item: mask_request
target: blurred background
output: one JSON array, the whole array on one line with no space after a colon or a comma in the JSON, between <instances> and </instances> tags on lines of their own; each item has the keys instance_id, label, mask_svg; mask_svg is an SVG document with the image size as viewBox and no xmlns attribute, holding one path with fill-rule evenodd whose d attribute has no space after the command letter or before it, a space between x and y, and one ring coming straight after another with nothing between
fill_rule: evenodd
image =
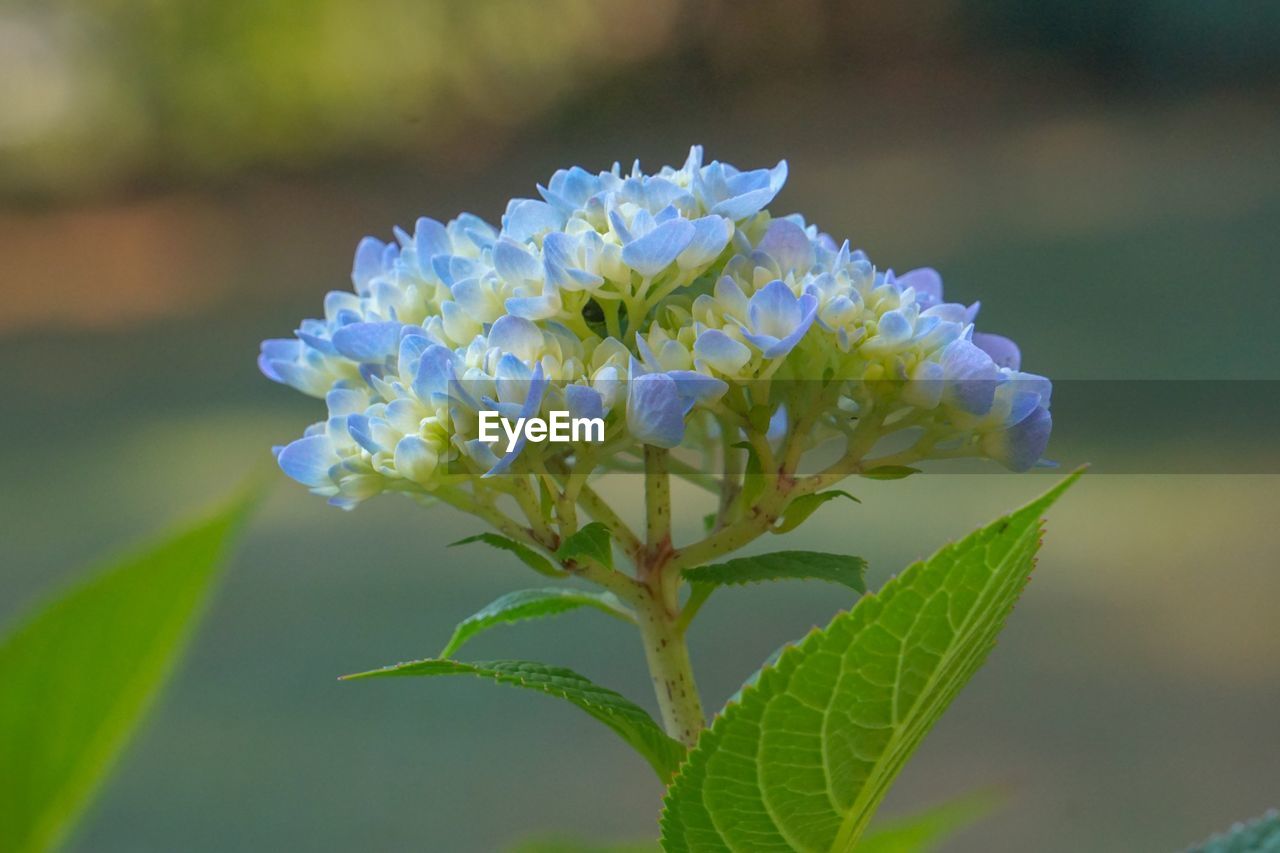
<instances>
[{"instance_id":1,"label":"blurred background","mask_svg":"<svg viewBox=\"0 0 1280 853\"><path fill-rule=\"evenodd\" d=\"M527 195L558 166L681 163L691 142L746 168L789 159L792 179L772 209L800 212L890 267L938 266L956 301L984 300L984 327L1019 339L1028 368L1062 380L1202 380L1272 402L1280 375L1280 3L933 0L917 3L529 2L8 0L0 4L0 437L0 623L37 602L102 550L115 550L221 498L320 413L320 404L265 381L254 368L257 344L318 313L324 291L347 286L351 252L360 236L467 209L496 222L508 197ZM388 497L342 514L280 477L180 672L72 842L72 851L493 850L538 830L615 840L653 838L661 791L644 765L601 727L554 701L466 681L337 684L335 675L436 652L457 621L503 591L538 580L502 554L443 547L477 525ZM1182 420L1274 438L1276 424L1226 406L1212 410L1168 381L1160 437L1109 407L1086 407L1077 417L1142 461L1089 475L1053 512L1041 566L993 657L908 767L885 812L903 812L982 785L1004 786L1009 806L947 847L962 851L1168 851L1280 802L1280 482L1274 447L1259 441L1230 472L1204 464L1205 434L1178 436ZM864 504L827 509L805 528L806 547L853 550L871 560L874 582L1045 488L1045 477L944 475L854 486ZM839 587L784 585L719 593L691 636L707 703L716 708L771 651L849 603ZM527 657L570 666L652 707L638 643L620 624L586 612L482 636L468 655ZM1074 429L1055 405L1061 440Z\"/></svg>"}]
</instances>

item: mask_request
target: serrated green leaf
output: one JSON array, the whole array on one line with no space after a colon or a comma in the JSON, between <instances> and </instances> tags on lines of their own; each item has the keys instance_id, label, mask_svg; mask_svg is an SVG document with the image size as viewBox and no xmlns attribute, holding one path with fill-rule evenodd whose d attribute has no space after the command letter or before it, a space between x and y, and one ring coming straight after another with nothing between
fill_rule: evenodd
<instances>
[{"instance_id":1,"label":"serrated green leaf","mask_svg":"<svg viewBox=\"0 0 1280 853\"><path fill-rule=\"evenodd\" d=\"M906 817L891 820L873 827L868 836L856 844L856 853L931 853L943 839L988 815L996 806L1000 799L994 792L983 792L947 802Z\"/></svg>"},{"instance_id":2,"label":"serrated green leaf","mask_svg":"<svg viewBox=\"0 0 1280 853\"><path fill-rule=\"evenodd\" d=\"M757 683L764 672L769 670L780 658L783 652L790 647L797 644L793 641L787 641L771 652L762 664L761 668L750 674L739 688L727 698L720 712L737 703L741 700L743 692Z\"/></svg>"},{"instance_id":3,"label":"serrated green leaf","mask_svg":"<svg viewBox=\"0 0 1280 853\"><path fill-rule=\"evenodd\" d=\"M882 466L870 469L861 473L862 477L875 480L895 480L904 478L920 472L921 469L908 466Z\"/></svg>"},{"instance_id":4,"label":"serrated green leaf","mask_svg":"<svg viewBox=\"0 0 1280 853\"><path fill-rule=\"evenodd\" d=\"M1280 853L1280 811L1272 810L1261 817L1248 822L1236 824L1227 832L1214 836L1202 844L1189 849L1186 853Z\"/></svg>"},{"instance_id":5,"label":"serrated green leaf","mask_svg":"<svg viewBox=\"0 0 1280 853\"><path fill-rule=\"evenodd\" d=\"M756 684L744 689L740 703L728 707L703 734L668 791L662 820L663 846L668 853L691 851L853 851L894 778L933 724L981 664L1027 580L1040 539L1040 515L1079 476L1077 472L1031 505L949 546L888 582L879 594L863 596L855 607L783 652L777 664L762 671Z\"/></svg>"},{"instance_id":6,"label":"serrated green leaf","mask_svg":"<svg viewBox=\"0 0 1280 853\"><path fill-rule=\"evenodd\" d=\"M688 582L716 585L743 584L786 579L817 579L838 583L860 592L865 592L864 576L868 564L861 557L806 551L780 551L760 555L737 558L721 563L687 569L682 574Z\"/></svg>"},{"instance_id":7,"label":"serrated green leaf","mask_svg":"<svg viewBox=\"0 0 1280 853\"><path fill-rule=\"evenodd\" d=\"M610 531L606 525L600 522L592 522L585 525L562 542L557 552L557 557L563 561L588 559L608 568L613 569L613 557Z\"/></svg>"},{"instance_id":8,"label":"serrated green leaf","mask_svg":"<svg viewBox=\"0 0 1280 853\"><path fill-rule=\"evenodd\" d=\"M247 495L207 520L182 531L142 553L97 572L39 610L0 642L0 819L0 852L50 850L62 839L86 805L172 671L222 565L226 550L253 501Z\"/></svg>"},{"instance_id":9,"label":"serrated green leaf","mask_svg":"<svg viewBox=\"0 0 1280 853\"><path fill-rule=\"evenodd\" d=\"M612 593L569 588L542 588L513 591L500 597L458 624L449 642L439 654L441 658L450 658L472 637L498 625L552 616L583 607L592 607L624 621L634 622L634 617L628 608Z\"/></svg>"},{"instance_id":10,"label":"serrated green leaf","mask_svg":"<svg viewBox=\"0 0 1280 853\"><path fill-rule=\"evenodd\" d=\"M449 548L477 542L481 542L495 548L512 553L526 565L542 575L560 578L567 576L567 572L557 568L549 560L526 545L491 532L485 532L450 543Z\"/></svg>"},{"instance_id":11,"label":"serrated green leaf","mask_svg":"<svg viewBox=\"0 0 1280 853\"><path fill-rule=\"evenodd\" d=\"M651 764L661 780L666 783L686 754L685 746L668 736L644 710L616 692L597 685L585 677L571 670L530 661L510 660L465 663L451 660L430 659L395 665L377 670L345 676L344 680L385 677L471 675L538 691L567 700L609 727Z\"/></svg>"},{"instance_id":12,"label":"serrated green leaf","mask_svg":"<svg viewBox=\"0 0 1280 853\"><path fill-rule=\"evenodd\" d=\"M792 501L783 514L779 522L771 531L777 534L781 534L791 531L810 517L820 506L833 499L840 497L845 497L857 503L862 503L857 497L843 490L831 490L802 496Z\"/></svg>"}]
</instances>

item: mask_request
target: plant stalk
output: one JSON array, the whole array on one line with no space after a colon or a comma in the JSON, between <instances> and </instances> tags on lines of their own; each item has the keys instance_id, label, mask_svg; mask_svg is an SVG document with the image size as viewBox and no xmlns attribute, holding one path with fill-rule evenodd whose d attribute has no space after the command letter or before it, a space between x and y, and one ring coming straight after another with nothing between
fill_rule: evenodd
<instances>
[{"instance_id":1,"label":"plant stalk","mask_svg":"<svg viewBox=\"0 0 1280 853\"><path fill-rule=\"evenodd\" d=\"M648 592L636 614L645 651L647 662L660 710L664 728L670 736L691 747L695 744L701 731L705 726L705 719L689 656L684 630L677 614L669 613L660 593L656 595L647 587Z\"/></svg>"},{"instance_id":2,"label":"plant stalk","mask_svg":"<svg viewBox=\"0 0 1280 853\"><path fill-rule=\"evenodd\" d=\"M669 469L669 450L649 445L644 445L646 512L646 542L650 561L659 561L671 547L671 503Z\"/></svg>"}]
</instances>

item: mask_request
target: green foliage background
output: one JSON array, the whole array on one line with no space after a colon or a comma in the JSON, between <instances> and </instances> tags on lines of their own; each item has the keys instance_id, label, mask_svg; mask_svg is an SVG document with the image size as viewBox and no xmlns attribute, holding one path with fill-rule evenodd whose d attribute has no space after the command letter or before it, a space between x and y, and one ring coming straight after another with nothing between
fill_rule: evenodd
<instances>
[{"instance_id":1,"label":"green foliage background","mask_svg":"<svg viewBox=\"0 0 1280 853\"><path fill-rule=\"evenodd\" d=\"M881 264L938 266L958 299L982 299L988 325L1021 341L1028 364L1058 379L1276 379L1280 176L1275 13L1189 3L1017 4L937 1L901 8L802 2L743 18L727 3L574 4L528 19L499 4L464 21L442 16L440 3L103 4L11 2L0 8L0 360L0 619L6 626L91 561L206 506L319 410L261 380L251 363L258 341L317 311L322 291L343 286L355 240L417 216L469 209L489 217L560 165L680 160L691 141L735 163L790 161L792 178L780 202L865 247ZM335 676L443 648L456 621L532 577L510 554L446 545L469 533L455 518L389 499L345 515L280 484L174 681L69 846L80 851L415 848L428 836L450 851L491 850L536 829L618 840L651 837L662 789L624 745L571 710L470 679L354 685ZM1275 442L1247 440L1272 422L1228 410L1182 411L1170 397L1163 416L1141 424L1111 409L1058 415L1064 462L1124 460L1123 474L1092 474L1053 515L1053 543L993 656L901 778L885 813L908 813L980 784L1013 790L1012 804L951 844L952 851L984 851L997 836L1012 850L1171 850L1273 805L1279 785L1280 645L1272 604L1280 598ZM770 547L859 554L869 560L868 586L1043 490L1048 479L956 474L856 485L862 505L832 500L799 533ZM691 638L709 706L732 694L765 657L855 598L837 584L781 583L724 590L708 603ZM560 663L647 703L648 681L628 627L588 610L475 637L468 659L530 658ZM609 494L622 504L635 489L622 481ZM1071 445L1086 420L1093 444Z\"/></svg>"}]
</instances>

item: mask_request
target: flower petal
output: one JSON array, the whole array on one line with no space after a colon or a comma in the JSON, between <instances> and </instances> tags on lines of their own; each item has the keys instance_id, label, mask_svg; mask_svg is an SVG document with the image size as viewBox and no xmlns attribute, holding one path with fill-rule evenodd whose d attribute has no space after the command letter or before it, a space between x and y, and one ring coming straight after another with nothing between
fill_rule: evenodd
<instances>
[{"instance_id":1,"label":"flower petal","mask_svg":"<svg viewBox=\"0 0 1280 853\"><path fill-rule=\"evenodd\" d=\"M948 404L970 415L985 415L993 405L996 388L1000 375L998 370L987 354L968 340L962 338L951 343L943 351L941 361L946 387L943 398Z\"/></svg>"},{"instance_id":2,"label":"flower petal","mask_svg":"<svg viewBox=\"0 0 1280 853\"><path fill-rule=\"evenodd\" d=\"M548 383L544 376L540 362L534 368L524 403L519 413L518 417L526 419L535 415L541 407L541 403ZM522 430L513 449L505 454L500 460L482 476L486 478L499 475L506 472L520 455L527 443L527 437Z\"/></svg>"},{"instance_id":3,"label":"flower petal","mask_svg":"<svg viewBox=\"0 0 1280 853\"><path fill-rule=\"evenodd\" d=\"M1040 460L1046 448L1052 429L1052 417L1048 410L1037 407L1032 413L1015 425L1006 429L984 435L981 441L982 452L1014 472L1022 472L1030 469Z\"/></svg>"},{"instance_id":4,"label":"flower petal","mask_svg":"<svg viewBox=\"0 0 1280 853\"><path fill-rule=\"evenodd\" d=\"M405 324L394 321L374 322L354 323L340 328L333 333L332 342L340 354L357 362L381 362L397 352L401 331Z\"/></svg>"},{"instance_id":5,"label":"flower petal","mask_svg":"<svg viewBox=\"0 0 1280 853\"><path fill-rule=\"evenodd\" d=\"M815 254L811 241L803 228L788 219L779 219L772 222L756 249L769 255L778 265L783 274L792 271L802 272L807 270L814 264Z\"/></svg>"},{"instance_id":6,"label":"flower petal","mask_svg":"<svg viewBox=\"0 0 1280 853\"><path fill-rule=\"evenodd\" d=\"M449 396L451 389L450 384L456 380L456 356L450 349L441 345L433 345L425 350L418 363L412 385L415 395L423 401L432 402Z\"/></svg>"},{"instance_id":7,"label":"flower petal","mask_svg":"<svg viewBox=\"0 0 1280 853\"><path fill-rule=\"evenodd\" d=\"M694 356L722 373L734 375L751 360L751 352L748 347L718 329L707 329L700 334L694 344Z\"/></svg>"},{"instance_id":8,"label":"flower petal","mask_svg":"<svg viewBox=\"0 0 1280 853\"><path fill-rule=\"evenodd\" d=\"M997 366L1018 370L1021 363L1021 353L1015 342L1003 336L992 334L975 332L971 337L974 344L988 354Z\"/></svg>"},{"instance_id":9,"label":"flower petal","mask_svg":"<svg viewBox=\"0 0 1280 853\"><path fill-rule=\"evenodd\" d=\"M296 339L269 339L261 342L258 363L259 369L267 378L279 383L288 384L280 369L282 365L296 361L300 353L302 342Z\"/></svg>"},{"instance_id":10,"label":"flower petal","mask_svg":"<svg viewBox=\"0 0 1280 853\"><path fill-rule=\"evenodd\" d=\"M333 484L328 473L339 460L330 439L324 435L313 435L293 441L282 450L277 458L277 462L286 475L308 487L315 488Z\"/></svg>"},{"instance_id":11,"label":"flower petal","mask_svg":"<svg viewBox=\"0 0 1280 853\"><path fill-rule=\"evenodd\" d=\"M358 244L354 257L351 278L357 292L365 292L371 279L382 272L382 263L388 245L382 241L372 236L366 236Z\"/></svg>"},{"instance_id":12,"label":"flower petal","mask_svg":"<svg viewBox=\"0 0 1280 853\"><path fill-rule=\"evenodd\" d=\"M542 295L527 297L510 297L505 302L506 311L511 315L531 320L544 320L554 318L561 312L563 305L559 290L555 284L548 282L544 287Z\"/></svg>"},{"instance_id":13,"label":"flower petal","mask_svg":"<svg viewBox=\"0 0 1280 853\"><path fill-rule=\"evenodd\" d=\"M627 407L627 425L632 435L640 442L663 448L675 447L683 440L685 429L685 405L677 391L676 381L664 374L656 373L636 377L629 383Z\"/></svg>"},{"instance_id":14,"label":"flower petal","mask_svg":"<svg viewBox=\"0 0 1280 853\"><path fill-rule=\"evenodd\" d=\"M722 380L693 370L670 370L665 373L675 382L676 390L684 405L686 415L696 402L712 401L724 395L728 389L728 384Z\"/></svg>"},{"instance_id":15,"label":"flower petal","mask_svg":"<svg viewBox=\"0 0 1280 853\"><path fill-rule=\"evenodd\" d=\"M490 329L487 340L490 347L495 348L504 353L513 353L528 364L535 361L543 345L543 332L531 321L521 317L508 315L498 318Z\"/></svg>"},{"instance_id":16,"label":"flower petal","mask_svg":"<svg viewBox=\"0 0 1280 853\"><path fill-rule=\"evenodd\" d=\"M700 218L692 221L695 231L693 238L689 244L676 258L678 266L682 269L694 269L710 263L717 258L728 244L732 236L734 229L732 221L720 216L713 215Z\"/></svg>"},{"instance_id":17,"label":"flower petal","mask_svg":"<svg viewBox=\"0 0 1280 853\"><path fill-rule=\"evenodd\" d=\"M781 338L789 334L800 321L802 314L797 298L788 286L781 280L774 280L758 291L750 298L748 314L751 326L751 331L758 335L764 335Z\"/></svg>"},{"instance_id":18,"label":"flower petal","mask_svg":"<svg viewBox=\"0 0 1280 853\"><path fill-rule=\"evenodd\" d=\"M396 444L393 457L396 471L409 480L425 485L429 482L438 464L438 455L434 448L418 435L406 435Z\"/></svg>"},{"instance_id":19,"label":"flower petal","mask_svg":"<svg viewBox=\"0 0 1280 853\"><path fill-rule=\"evenodd\" d=\"M647 234L627 244L622 251L622 259L624 263L644 276L651 277L658 274L673 262L676 258L692 241L695 235L695 228L688 220L674 219L657 226Z\"/></svg>"},{"instance_id":20,"label":"flower petal","mask_svg":"<svg viewBox=\"0 0 1280 853\"><path fill-rule=\"evenodd\" d=\"M940 275L935 269L926 267L912 270L896 277L896 284L904 290L909 287L913 288L916 294L916 301L925 309L942 303L943 291L943 283Z\"/></svg>"},{"instance_id":21,"label":"flower petal","mask_svg":"<svg viewBox=\"0 0 1280 853\"><path fill-rule=\"evenodd\" d=\"M763 355L767 358L779 358L785 356L795 347L808 331L816 319L818 303L816 296L810 293L806 293L796 302L801 313L801 317L795 328L783 338L764 348Z\"/></svg>"},{"instance_id":22,"label":"flower petal","mask_svg":"<svg viewBox=\"0 0 1280 853\"><path fill-rule=\"evenodd\" d=\"M493 262L495 271L505 280L518 283L523 281L541 279L542 269L536 258L519 244L505 237L495 243L493 251Z\"/></svg>"},{"instance_id":23,"label":"flower petal","mask_svg":"<svg viewBox=\"0 0 1280 853\"><path fill-rule=\"evenodd\" d=\"M547 232L560 229L565 221L565 214L546 202L532 199L514 199L508 206L506 213L502 219L502 235L519 242L523 242Z\"/></svg>"},{"instance_id":24,"label":"flower petal","mask_svg":"<svg viewBox=\"0 0 1280 853\"><path fill-rule=\"evenodd\" d=\"M434 256L445 255L452 253L452 242L444 225L433 219L426 217L420 217L415 224L414 243L418 258L420 268L425 273L430 271L430 261Z\"/></svg>"},{"instance_id":25,"label":"flower petal","mask_svg":"<svg viewBox=\"0 0 1280 853\"><path fill-rule=\"evenodd\" d=\"M604 418L603 399L599 392L588 386L577 384L569 384L564 390L567 405L571 416L575 418Z\"/></svg>"}]
</instances>

